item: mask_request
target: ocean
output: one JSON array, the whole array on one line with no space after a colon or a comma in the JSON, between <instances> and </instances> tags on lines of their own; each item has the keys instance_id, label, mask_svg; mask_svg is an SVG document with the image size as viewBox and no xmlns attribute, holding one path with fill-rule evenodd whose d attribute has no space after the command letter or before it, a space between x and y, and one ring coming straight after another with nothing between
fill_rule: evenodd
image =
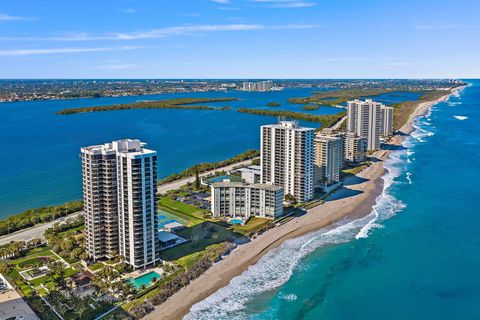
<instances>
[{"instance_id":1,"label":"ocean","mask_svg":"<svg viewBox=\"0 0 480 320\"><path fill-rule=\"evenodd\" d=\"M82 199L81 182L80 147L99 144L122 138L136 138L146 142L148 147L158 152L158 177L162 178L198 163L223 160L250 149L259 149L260 125L276 123L276 118L235 112L240 107L304 112L302 106L288 103L287 99L293 97L305 97L320 89L291 88L282 91L268 92L245 92L241 91L164 94L144 96L121 97L0 103L0 132L2 152L0 159L0 219L27 209ZM236 97L242 100L207 104L218 106L230 105L233 110L225 111L183 110L131 110L64 115L55 115L55 112L65 108L130 103L141 100L170 99L184 97ZM387 104L419 98L417 94L401 92L382 95L375 98ZM316 114L333 114L344 110L323 106L318 110L307 112ZM267 102L280 102L281 107L267 107ZM300 122L304 125L315 127L319 124Z\"/></svg>"},{"instance_id":2,"label":"ocean","mask_svg":"<svg viewBox=\"0 0 480 320\"><path fill-rule=\"evenodd\" d=\"M470 86L448 100L435 105L427 115L417 119L414 132L404 140L402 148L393 152L385 164L384 192L376 198L376 204L368 216L359 220L340 223L304 236L289 240L270 252L229 284L192 308L186 319L336 319L480 319L480 272L480 189L478 185L480 174L480 80L470 80Z\"/></svg>"}]
</instances>

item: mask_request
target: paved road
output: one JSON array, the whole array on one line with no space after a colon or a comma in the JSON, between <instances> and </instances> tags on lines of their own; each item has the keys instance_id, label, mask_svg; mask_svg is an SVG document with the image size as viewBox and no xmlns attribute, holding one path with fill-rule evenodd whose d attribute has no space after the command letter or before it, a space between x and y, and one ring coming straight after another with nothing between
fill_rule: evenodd
<instances>
[{"instance_id":1,"label":"paved road","mask_svg":"<svg viewBox=\"0 0 480 320\"><path fill-rule=\"evenodd\" d=\"M332 126L330 128L334 130L335 130L339 129L342 124L347 118L346 114L345 116Z\"/></svg>"},{"instance_id":2,"label":"paved road","mask_svg":"<svg viewBox=\"0 0 480 320\"><path fill-rule=\"evenodd\" d=\"M179 180L159 186L157 189L157 193L165 193L170 190L174 190L179 188L184 185L190 182L191 183L195 181L195 177L191 177ZM250 164L252 160L246 160L244 161L235 163L231 165L223 167L215 168L217 169L213 170L201 174L198 176L202 177L215 172L216 171L227 171L231 170L235 167L241 166L248 165Z\"/></svg>"},{"instance_id":3,"label":"paved road","mask_svg":"<svg viewBox=\"0 0 480 320\"><path fill-rule=\"evenodd\" d=\"M68 218L76 218L79 214L83 214L83 211L79 211L81 212L74 213L66 217L61 218L53 221L42 224L26 229L15 232L15 233L3 236L0 237L0 245L6 244L12 241L26 241L34 239L44 239L43 235L46 229L52 227L54 223L64 221Z\"/></svg>"},{"instance_id":4,"label":"paved road","mask_svg":"<svg viewBox=\"0 0 480 320\"><path fill-rule=\"evenodd\" d=\"M72 217L73 218L84 212L82 210L81 212L75 213L66 217L61 218L54 221L35 226L28 229L21 230L9 235L3 236L0 237L0 245L6 244L12 241L26 241L34 239L44 239L43 235L46 229L52 227L55 222L61 222L68 218ZM194 182L196 177L190 177L172 182L158 187L158 193L164 193L168 191L173 189L177 189L182 186L190 182ZM210 171L200 174L200 176L204 176L219 170L227 171L231 170L235 167L243 165L249 165L252 160L248 160L240 162L224 167L220 167Z\"/></svg>"}]
</instances>

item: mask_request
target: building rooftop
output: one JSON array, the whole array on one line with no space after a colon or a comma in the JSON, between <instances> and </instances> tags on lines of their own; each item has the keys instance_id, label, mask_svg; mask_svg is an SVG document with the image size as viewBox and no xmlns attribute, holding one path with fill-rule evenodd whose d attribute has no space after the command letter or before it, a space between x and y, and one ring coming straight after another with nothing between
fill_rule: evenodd
<instances>
[{"instance_id":1,"label":"building rooftop","mask_svg":"<svg viewBox=\"0 0 480 320\"><path fill-rule=\"evenodd\" d=\"M146 144L137 139L120 139L122 140L117 140L107 143L99 145L94 145L81 148L82 152L93 154L104 154L104 155L117 153L126 154L133 157L140 155L155 153L155 151L144 148Z\"/></svg>"},{"instance_id":2,"label":"building rooftop","mask_svg":"<svg viewBox=\"0 0 480 320\"><path fill-rule=\"evenodd\" d=\"M315 128L303 127L300 126L298 121L280 121L276 124L273 124L261 126L264 127L266 127L282 129L293 129L297 131L305 131L316 130Z\"/></svg>"},{"instance_id":3,"label":"building rooftop","mask_svg":"<svg viewBox=\"0 0 480 320\"><path fill-rule=\"evenodd\" d=\"M283 189L282 187L270 184L263 184L259 183L251 184L240 182L216 182L218 183L213 183L211 186L215 188L227 188L231 187L231 188L235 187L254 188L273 191L277 191Z\"/></svg>"},{"instance_id":4,"label":"building rooftop","mask_svg":"<svg viewBox=\"0 0 480 320\"><path fill-rule=\"evenodd\" d=\"M254 166L250 166L238 169L237 171L240 172L251 172L253 171L257 172L261 171L261 167L259 166L258 166L252 165Z\"/></svg>"},{"instance_id":5,"label":"building rooftop","mask_svg":"<svg viewBox=\"0 0 480 320\"><path fill-rule=\"evenodd\" d=\"M180 238L180 237L170 232L165 231L161 231L158 233L158 237L159 241L164 242L166 242Z\"/></svg>"}]
</instances>

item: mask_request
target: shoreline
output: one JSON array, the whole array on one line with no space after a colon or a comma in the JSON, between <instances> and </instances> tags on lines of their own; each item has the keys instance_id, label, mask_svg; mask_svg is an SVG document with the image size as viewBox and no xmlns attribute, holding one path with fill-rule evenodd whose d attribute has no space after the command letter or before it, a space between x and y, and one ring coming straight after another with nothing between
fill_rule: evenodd
<instances>
[{"instance_id":1,"label":"shoreline","mask_svg":"<svg viewBox=\"0 0 480 320\"><path fill-rule=\"evenodd\" d=\"M282 244L284 241L310 233L343 219L355 220L364 217L370 213L378 195L382 193L384 184L382 178L385 172L383 161L388 158L389 151L381 150L375 153L378 160L356 176L346 177L345 182L345 187L334 193L324 204L308 210L306 214L275 228L271 229L249 242L240 246L229 255L209 269L202 275L183 288L145 317L145 319L179 319L185 316L193 305L203 300L218 290L228 285L231 279L247 270L249 266L259 261L266 253ZM358 177L363 178L359 184Z\"/></svg>"},{"instance_id":2,"label":"shoreline","mask_svg":"<svg viewBox=\"0 0 480 320\"><path fill-rule=\"evenodd\" d=\"M145 319L180 319L187 315L193 305L205 299L218 290L228 285L233 278L241 274L258 261L268 252L277 247L287 240L310 233L344 219L355 220L365 217L370 213L378 195L382 194L384 183L382 178L386 172L383 163L388 157L391 151L379 150L374 155L378 160L357 175L345 179L343 188L331 195L324 204L308 210L306 214L278 227L269 230L250 242L240 246L229 255L209 269L202 275L180 290L163 303L155 308L153 312L145 316ZM399 129L400 134L394 135L388 143L392 145L401 145L404 135L409 135L414 129L413 124L418 117L426 114L433 105L446 100L453 94L466 86L451 88L448 93L438 99L420 103L411 114L405 124ZM352 196L344 195L352 190L360 192ZM363 182L358 183L358 177L362 178Z\"/></svg>"}]
</instances>

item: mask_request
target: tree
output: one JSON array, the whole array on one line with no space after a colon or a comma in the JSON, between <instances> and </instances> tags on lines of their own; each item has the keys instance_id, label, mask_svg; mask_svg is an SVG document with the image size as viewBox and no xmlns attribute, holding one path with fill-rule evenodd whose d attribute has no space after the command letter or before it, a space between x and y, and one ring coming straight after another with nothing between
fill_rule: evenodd
<instances>
[{"instance_id":1,"label":"tree","mask_svg":"<svg viewBox=\"0 0 480 320\"><path fill-rule=\"evenodd\" d=\"M289 194L286 194L285 197L285 201L289 202L289 203L293 204L297 203L296 199L293 195Z\"/></svg>"},{"instance_id":2,"label":"tree","mask_svg":"<svg viewBox=\"0 0 480 320\"><path fill-rule=\"evenodd\" d=\"M60 289L67 290L69 289L66 282L65 275L65 264L61 261L53 261L48 264L49 272L46 274L53 278L54 284L60 288Z\"/></svg>"},{"instance_id":3,"label":"tree","mask_svg":"<svg viewBox=\"0 0 480 320\"><path fill-rule=\"evenodd\" d=\"M195 167L195 186L196 190L199 190L201 186L201 184L199 176L199 169L197 164Z\"/></svg>"},{"instance_id":4,"label":"tree","mask_svg":"<svg viewBox=\"0 0 480 320\"><path fill-rule=\"evenodd\" d=\"M0 263L0 274L6 275L7 274L11 272L12 268L12 267L9 263L2 261Z\"/></svg>"}]
</instances>

